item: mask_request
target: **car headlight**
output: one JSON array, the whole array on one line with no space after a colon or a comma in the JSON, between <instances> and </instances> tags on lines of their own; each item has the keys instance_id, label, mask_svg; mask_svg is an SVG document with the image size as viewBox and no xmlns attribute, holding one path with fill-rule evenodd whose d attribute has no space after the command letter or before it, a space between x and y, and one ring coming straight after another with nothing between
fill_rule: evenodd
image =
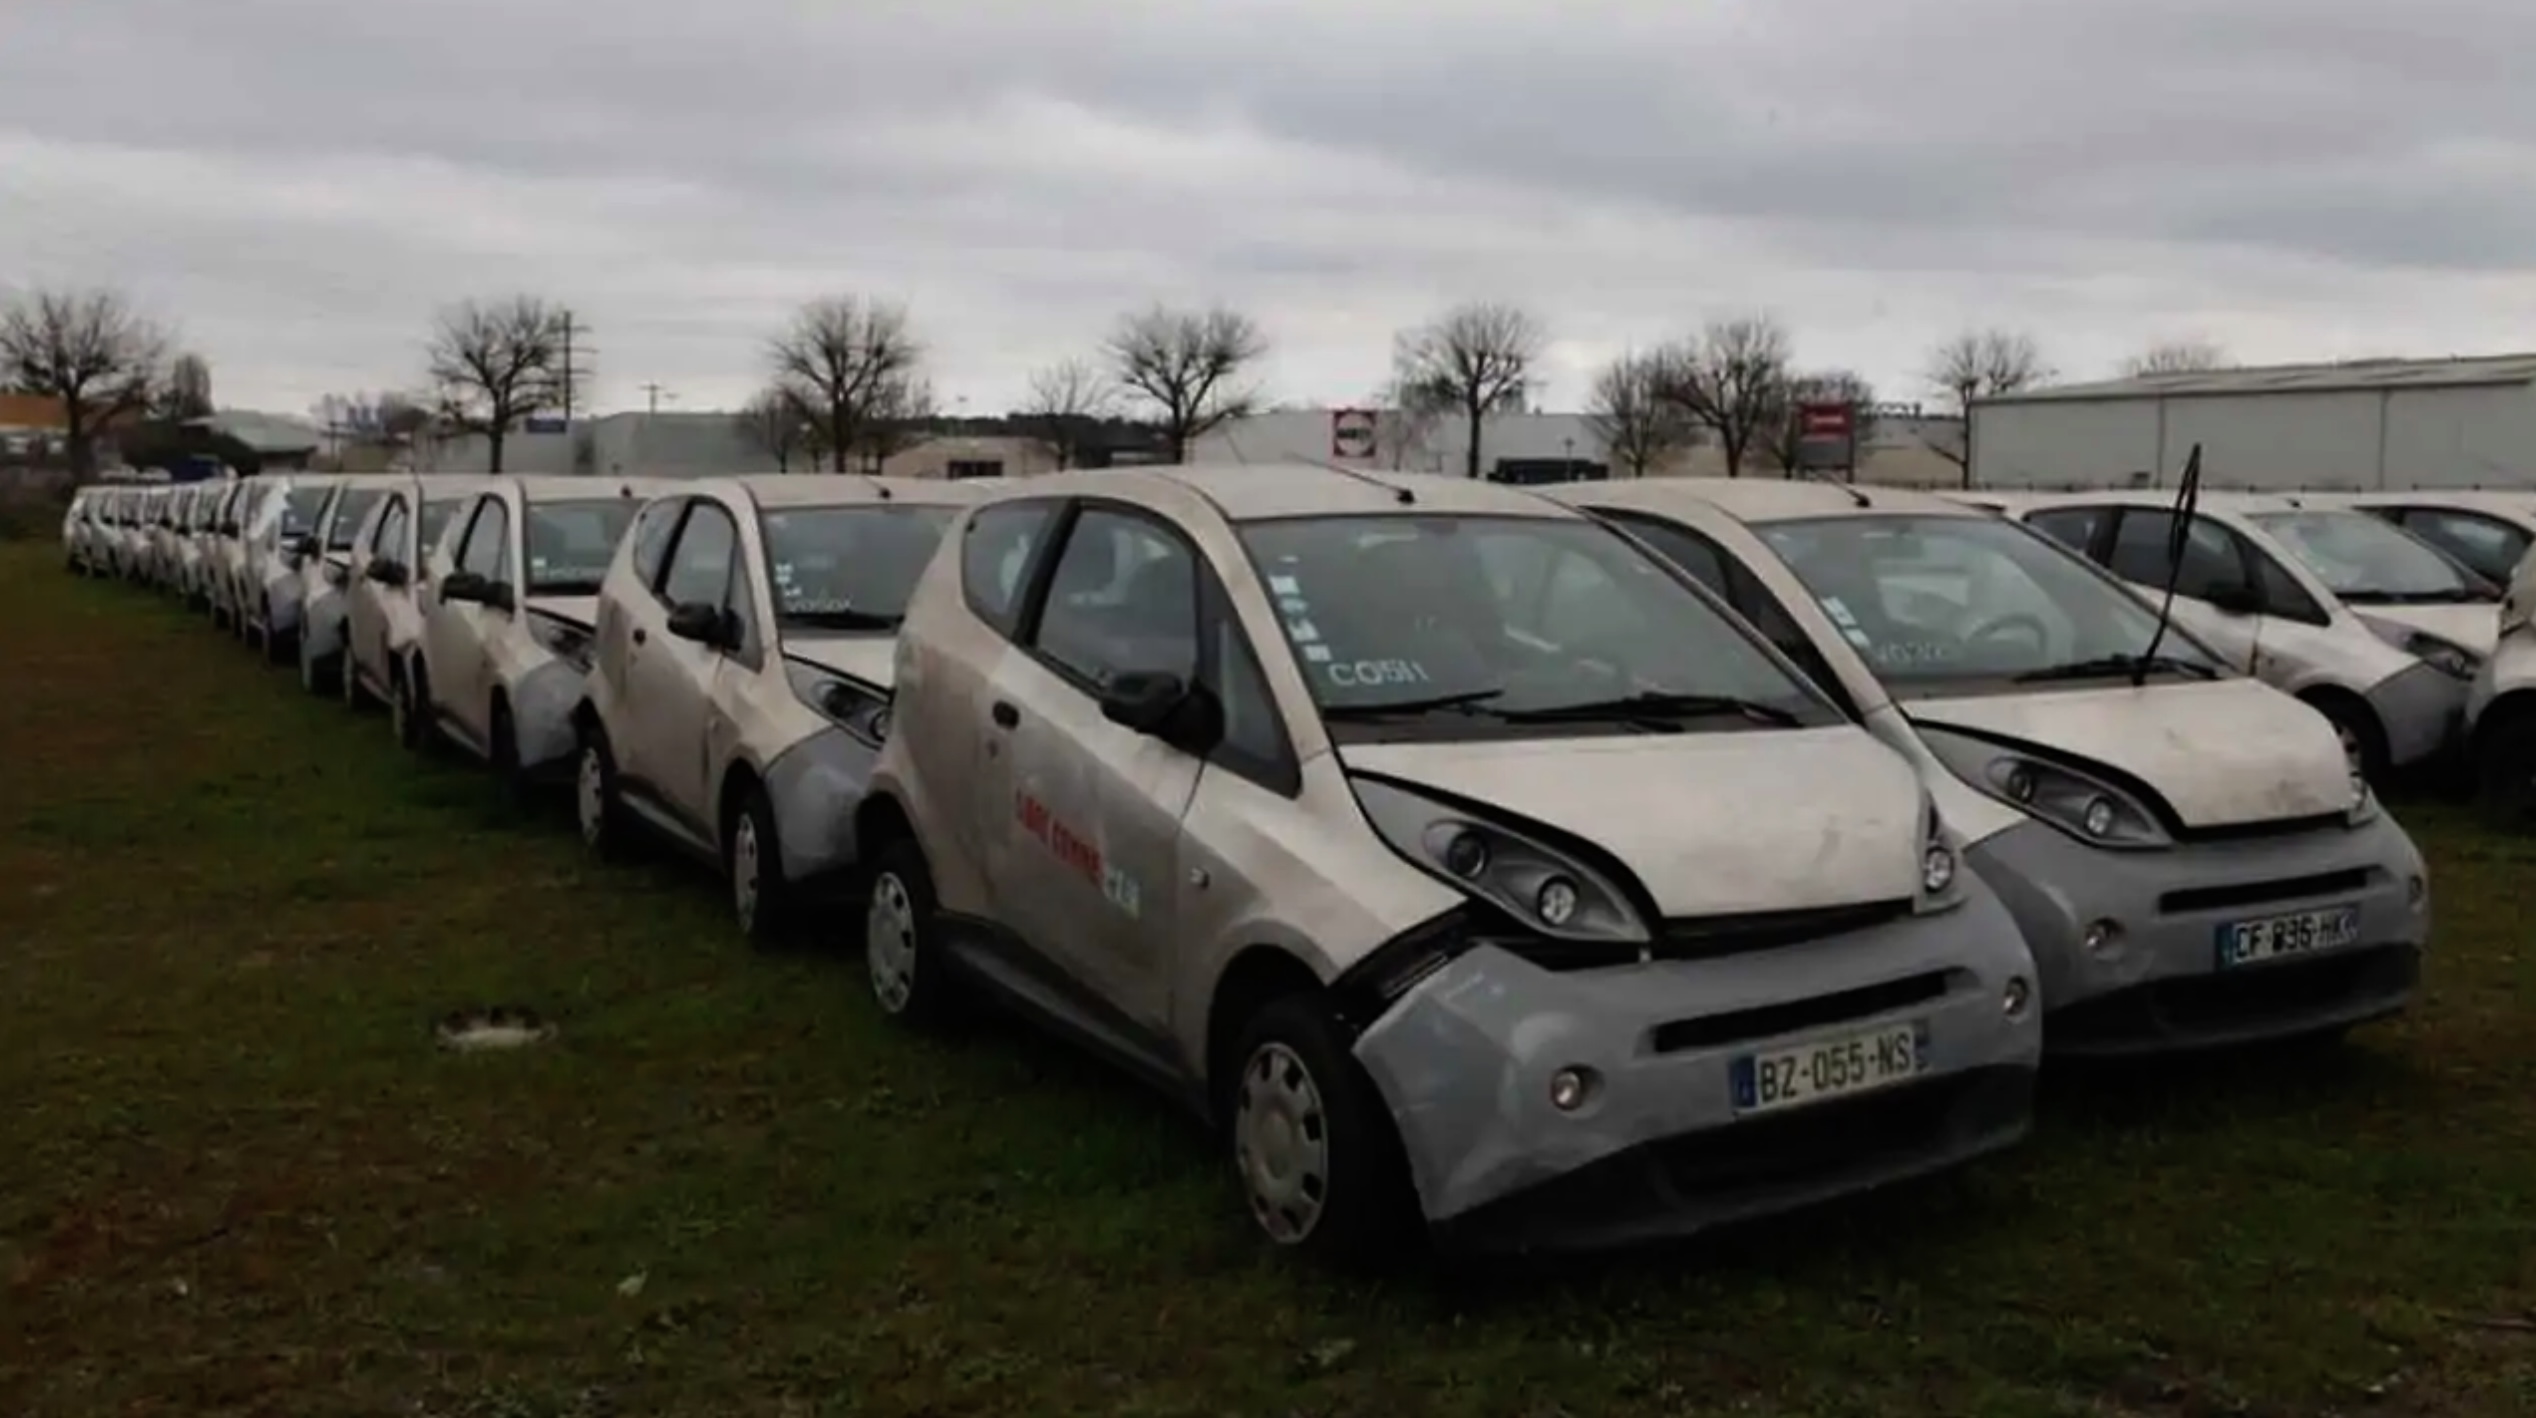
<instances>
[{"instance_id":1,"label":"car headlight","mask_svg":"<svg viewBox=\"0 0 2536 1418\"><path fill-rule=\"evenodd\" d=\"M1921 877L1914 909L1922 913L1950 909L1960 904L1964 898L1960 886L1960 859L1945 829L1942 817L1933 801L1929 801L1925 809L1921 845Z\"/></svg>"},{"instance_id":2,"label":"car headlight","mask_svg":"<svg viewBox=\"0 0 2536 1418\"><path fill-rule=\"evenodd\" d=\"M2088 843L2111 848L2146 849L2171 846L2173 840L2151 812L2132 795L2073 767L2006 750L1979 740L1922 726L1921 738L1952 773L1982 792Z\"/></svg>"},{"instance_id":3,"label":"car headlight","mask_svg":"<svg viewBox=\"0 0 2536 1418\"><path fill-rule=\"evenodd\" d=\"M2355 772L2350 776L2354 792L2354 799L2346 814L2347 823L2355 827L2364 825L2376 819L2380 814L2380 804L2370 784L2363 775Z\"/></svg>"},{"instance_id":4,"label":"car headlight","mask_svg":"<svg viewBox=\"0 0 2536 1418\"><path fill-rule=\"evenodd\" d=\"M585 674L591 669L594 653L594 642L591 633L576 625L547 616L532 614L525 618L528 630L534 640L547 651Z\"/></svg>"},{"instance_id":5,"label":"car headlight","mask_svg":"<svg viewBox=\"0 0 2536 1418\"><path fill-rule=\"evenodd\" d=\"M2446 674L2458 679L2473 680L2481 668L2481 657L2469 650L2443 638L2419 631L2407 635L2402 648L2408 653Z\"/></svg>"},{"instance_id":6,"label":"car headlight","mask_svg":"<svg viewBox=\"0 0 2536 1418\"><path fill-rule=\"evenodd\" d=\"M1495 907L1528 928L1555 939L1607 943L1645 943L1651 939L1648 927L1621 887L1592 866L1517 829L1474 816L1387 783L1354 778L1354 792L1378 834L1393 850L1433 877Z\"/></svg>"},{"instance_id":7,"label":"car headlight","mask_svg":"<svg viewBox=\"0 0 2536 1418\"><path fill-rule=\"evenodd\" d=\"M800 701L844 729L876 747L885 742L891 725L890 697L884 692L798 662L786 661L787 682Z\"/></svg>"}]
</instances>

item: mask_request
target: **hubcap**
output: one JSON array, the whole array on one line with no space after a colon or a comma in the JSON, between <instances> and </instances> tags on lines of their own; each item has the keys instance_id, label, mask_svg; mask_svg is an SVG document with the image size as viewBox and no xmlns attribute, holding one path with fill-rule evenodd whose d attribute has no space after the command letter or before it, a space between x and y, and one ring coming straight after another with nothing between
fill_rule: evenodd
<instances>
[{"instance_id":1,"label":"hubcap","mask_svg":"<svg viewBox=\"0 0 2536 1418\"><path fill-rule=\"evenodd\" d=\"M599 749L594 745L583 749L576 780L576 797L581 834L586 844L595 847L601 843L606 829L606 789L604 771Z\"/></svg>"},{"instance_id":2,"label":"hubcap","mask_svg":"<svg viewBox=\"0 0 2536 1418\"><path fill-rule=\"evenodd\" d=\"M867 910L866 933L867 963L874 997L887 1014L897 1015L906 1009L915 989L919 927L914 904L904 882L893 872L883 872L875 880Z\"/></svg>"},{"instance_id":3,"label":"hubcap","mask_svg":"<svg viewBox=\"0 0 2536 1418\"><path fill-rule=\"evenodd\" d=\"M1291 1246L1310 1238L1327 1204L1330 1159L1326 1117L1315 1080L1298 1055L1283 1043L1269 1042L1254 1052L1243 1071L1234 1126L1235 1157L1256 1219L1273 1241Z\"/></svg>"},{"instance_id":4,"label":"hubcap","mask_svg":"<svg viewBox=\"0 0 2536 1418\"><path fill-rule=\"evenodd\" d=\"M744 930L754 928L759 904L760 847L753 814L743 812L736 823L732 851L731 875L735 909Z\"/></svg>"}]
</instances>

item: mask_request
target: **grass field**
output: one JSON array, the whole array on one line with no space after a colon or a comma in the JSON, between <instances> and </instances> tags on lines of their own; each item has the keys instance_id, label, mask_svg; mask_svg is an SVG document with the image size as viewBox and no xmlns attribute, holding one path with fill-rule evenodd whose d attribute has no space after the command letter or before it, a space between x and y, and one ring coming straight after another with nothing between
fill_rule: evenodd
<instances>
[{"instance_id":1,"label":"grass field","mask_svg":"<svg viewBox=\"0 0 2536 1418\"><path fill-rule=\"evenodd\" d=\"M0 550L0 1414L403 1415L1253 1414L2513 1415L2536 1412L2536 913L2536 845L2490 840L2434 805L2404 808L2431 855L2441 924L2424 1003L2341 1050L2053 1085L2033 1143L1972 1172L1715 1245L1548 1271L1342 1284L1281 1263L1253 1239L1209 1148L1157 1102L1057 1047L990 1031L926 1043L885 1027L839 960L751 954L729 930L717 891L684 868L592 866L560 823L513 823L475 774L401 756L376 717L351 717L146 592L66 578L50 545ZM510 1054L438 1053L429 1027L453 1007L525 1003L560 1021L555 1042Z\"/></svg>"}]
</instances>

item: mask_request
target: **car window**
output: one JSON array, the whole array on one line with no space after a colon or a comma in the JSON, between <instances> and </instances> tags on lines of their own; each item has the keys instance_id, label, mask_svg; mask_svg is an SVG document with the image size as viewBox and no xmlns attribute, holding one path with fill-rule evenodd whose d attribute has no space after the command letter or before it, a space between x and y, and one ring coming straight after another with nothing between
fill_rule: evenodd
<instances>
[{"instance_id":1,"label":"car window","mask_svg":"<svg viewBox=\"0 0 2536 1418\"><path fill-rule=\"evenodd\" d=\"M1217 597L1208 614L1209 661L1207 678L1223 710L1223 734L1216 757L1234 770L1263 781L1284 775L1291 762L1291 751L1282 720L1255 653L1238 622Z\"/></svg>"},{"instance_id":2,"label":"car window","mask_svg":"<svg viewBox=\"0 0 2536 1418\"><path fill-rule=\"evenodd\" d=\"M406 499L397 495L390 501L377 522L368 548L369 554L396 559L402 558L409 521Z\"/></svg>"},{"instance_id":3,"label":"car window","mask_svg":"<svg viewBox=\"0 0 2536 1418\"><path fill-rule=\"evenodd\" d=\"M1094 505L1076 518L1058 555L1031 645L1052 664L1098 689L1128 673L1169 673L1193 681L1197 671L1197 561L1187 540L1154 519Z\"/></svg>"},{"instance_id":4,"label":"car window","mask_svg":"<svg viewBox=\"0 0 2536 1418\"><path fill-rule=\"evenodd\" d=\"M885 630L902 617L918 580L929 564L954 513L952 508L864 504L827 507L790 507L762 510L760 520L768 561L767 572L778 619L812 628Z\"/></svg>"},{"instance_id":5,"label":"car window","mask_svg":"<svg viewBox=\"0 0 2536 1418\"><path fill-rule=\"evenodd\" d=\"M2451 509L2417 508L2404 512L2402 527L2489 579L2506 583L2529 548L2530 534L2505 519Z\"/></svg>"},{"instance_id":6,"label":"car window","mask_svg":"<svg viewBox=\"0 0 2536 1418\"><path fill-rule=\"evenodd\" d=\"M633 540L632 569L639 583L647 589L657 587L672 537L687 504L687 498L665 497L651 502L638 513L630 534Z\"/></svg>"},{"instance_id":7,"label":"car window","mask_svg":"<svg viewBox=\"0 0 2536 1418\"><path fill-rule=\"evenodd\" d=\"M1651 546L1723 600L1731 596L1731 585L1722 554L1707 538L1666 519L1646 514L1614 512L1605 514Z\"/></svg>"},{"instance_id":8,"label":"car window","mask_svg":"<svg viewBox=\"0 0 2536 1418\"><path fill-rule=\"evenodd\" d=\"M300 536L314 530L317 518L331 492L330 487L295 487L284 496L279 532L285 538Z\"/></svg>"},{"instance_id":9,"label":"car window","mask_svg":"<svg viewBox=\"0 0 2536 1418\"><path fill-rule=\"evenodd\" d=\"M527 507L525 531L529 595L596 595L621 540L640 506L630 497L610 496L602 498L534 501Z\"/></svg>"},{"instance_id":10,"label":"car window","mask_svg":"<svg viewBox=\"0 0 2536 1418\"><path fill-rule=\"evenodd\" d=\"M672 606L687 604L724 605L733 580L732 567L737 547L736 527L728 513L716 503L700 500L693 502L672 550L660 593Z\"/></svg>"},{"instance_id":11,"label":"car window","mask_svg":"<svg viewBox=\"0 0 2536 1418\"><path fill-rule=\"evenodd\" d=\"M2252 513L2248 517L2339 598L2354 603L2497 600L2497 593L2455 560L2387 521L2361 512L2342 509Z\"/></svg>"},{"instance_id":12,"label":"car window","mask_svg":"<svg viewBox=\"0 0 2536 1418\"><path fill-rule=\"evenodd\" d=\"M2096 536L2103 524L2105 509L2091 507L2048 509L2035 513L2026 519L2026 524L2059 542L2083 553L2092 549Z\"/></svg>"},{"instance_id":13,"label":"car window","mask_svg":"<svg viewBox=\"0 0 2536 1418\"><path fill-rule=\"evenodd\" d=\"M422 505L416 528L417 534L416 550L418 556L426 555L437 549L443 535L448 529L454 513L465 504L462 498L426 499Z\"/></svg>"},{"instance_id":14,"label":"car window","mask_svg":"<svg viewBox=\"0 0 2536 1418\"><path fill-rule=\"evenodd\" d=\"M2074 553L2052 540L1991 518L1892 514L1809 519L1764 524L1754 529L1800 580L1844 638L1883 682L1908 683L2006 678L2036 670L2139 654L2156 634L2156 614L2139 599L2106 582ZM2217 667L2217 661L2175 636L2169 652Z\"/></svg>"},{"instance_id":15,"label":"car window","mask_svg":"<svg viewBox=\"0 0 2536 1418\"><path fill-rule=\"evenodd\" d=\"M457 560L458 569L475 573L495 582L507 581L510 568L509 510L501 497L489 496L482 499L465 535Z\"/></svg>"},{"instance_id":16,"label":"car window","mask_svg":"<svg viewBox=\"0 0 2536 1418\"><path fill-rule=\"evenodd\" d=\"M1831 711L1726 617L1631 540L1598 523L1581 519L1410 515L1285 518L1243 525L1239 534L1272 598L1289 651L1325 713L1458 696L1483 696L1492 712L1566 708L1643 694L1725 696L1772 705L1809 722L1829 722Z\"/></svg>"},{"instance_id":17,"label":"car window","mask_svg":"<svg viewBox=\"0 0 2536 1418\"><path fill-rule=\"evenodd\" d=\"M328 527L327 549L337 551L348 550L352 545L362 523L384 492L378 489L346 490L339 498Z\"/></svg>"},{"instance_id":18,"label":"car window","mask_svg":"<svg viewBox=\"0 0 2536 1418\"><path fill-rule=\"evenodd\" d=\"M978 510L966 525L961 546L963 595L974 614L1008 635L1014 632L1021 607L1022 579L1057 507L1054 501L1035 500L997 505Z\"/></svg>"},{"instance_id":19,"label":"car window","mask_svg":"<svg viewBox=\"0 0 2536 1418\"><path fill-rule=\"evenodd\" d=\"M2241 544L2232 532L2197 514L2193 519L2174 587L2180 595L2206 600L2224 588L2251 589ZM2127 507L2123 509L2107 568L2126 581L2163 589L2170 573L2169 542L2176 515L2164 508Z\"/></svg>"}]
</instances>

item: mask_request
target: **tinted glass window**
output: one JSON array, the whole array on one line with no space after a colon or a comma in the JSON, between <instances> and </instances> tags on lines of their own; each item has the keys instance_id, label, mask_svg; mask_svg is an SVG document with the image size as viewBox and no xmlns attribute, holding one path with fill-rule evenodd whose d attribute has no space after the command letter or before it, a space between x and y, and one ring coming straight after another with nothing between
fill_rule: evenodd
<instances>
[{"instance_id":1,"label":"tinted glass window","mask_svg":"<svg viewBox=\"0 0 2536 1418\"><path fill-rule=\"evenodd\" d=\"M730 517L719 505L699 500L692 504L672 551L661 594L672 604L725 604L732 578L731 569L737 546L736 528Z\"/></svg>"},{"instance_id":2,"label":"tinted glass window","mask_svg":"<svg viewBox=\"0 0 2536 1418\"><path fill-rule=\"evenodd\" d=\"M638 514L631 532L633 542L632 569L640 584L647 588L657 587L664 559L687 503L685 498L671 497L659 499L645 506Z\"/></svg>"},{"instance_id":3,"label":"tinted glass window","mask_svg":"<svg viewBox=\"0 0 2536 1418\"><path fill-rule=\"evenodd\" d=\"M331 491L328 486L304 487L293 488L284 498L280 527L283 537L299 536L314 530L316 519Z\"/></svg>"},{"instance_id":4,"label":"tinted glass window","mask_svg":"<svg viewBox=\"0 0 2536 1418\"><path fill-rule=\"evenodd\" d=\"M346 550L351 547L362 522L383 495L383 490L375 489L346 490L338 500L328 531L327 545L329 550Z\"/></svg>"},{"instance_id":5,"label":"tinted glass window","mask_svg":"<svg viewBox=\"0 0 2536 1418\"><path fill-rule=\"evenodd\" d=\"M1731 589L1725 565L1718 550L1707 538L1662 518L1633 514L1614 514L1614 519L1721 598L1729 598Z\"/></svg>"},{"instance_id":6,"label":"tinted glass window","mask_svg":"<svg viewBox=\"0 0 2536 1418\"><path fill-rule=\"evenodd\" d=\"M903 617L914 586L930 562L954 513L950 508L860 504L841 507L788 507L760 512L775 612L784 622L835 629L889 629Z\"/></svg>"},{"instance_id":7,"label":"tinted glass window","mask_svg":"<svg viewBox=\"0 0 2536 1418\"><path fill-rule=\"evenodd\" d=\"M964 596L974 613L1007 634L1012 632L1020 610L1021 580L1056 508L1054 502L1033 501L983 508L966 524L961 551Z\"/></svg>"},{"instance_id":8,"label":"tinted glass window","mask_svg":"<svg viewBox=\"0 0 2536 1418\"><path fill-rule=\"evenodd\" d=\"M1740 630L1629 540L1595 523L1565 519L1438 516L1353 516L1289 519L1247 524L1239 534L1270 592L1287 644L1316 700L1326 710L1365 709L1450 696L1484 696L1489 710L1513 712L1575 706L1639 694L1721 695L1773 705L1816 722L1830 712Z\"/></svg>"},{"instance_id":9,"label":"tinted glass window","mask_svg":"<svg viewBox=\"0 0 2536 1418\"><path fill-rule=\"evenodd\" d=\"M2206 518L2194 517L2174 585L2179 595L2207 599L2222 588L2251 589L2246 563L2235 535ZM2108 566L2118 577L2142 585L2163 589L2170 573L2169 540L2175 524L2175 514L2162 508L2123 508Z\"/></svg>"},{"instance_id":10,"label":"tinted glass window","mask_svg":"<svg viewBox=\"0 0 2536 1418\"><path fill-rule=\"evenodd\" d=\"M1895 515L1843 517L1763 524L1755 529L1803 583L1839 632L1883 681L1894 682L2000 678L2062 665L2139 654L2155 634L2156 616L2141 600L2110 584L2063 546L2003 521L1968 517ZM2179 636L2170 635L2166 647L2177 656L2216 664Z\"/></svg>"},{"instance_id":11,"label":"tinted glass window","mask_svg":"<svg viewBox=\"0 0 2536 1418\"><path fill-rule=\"evenodd\" d=\"M1197 587L1195 554L1184 540L1154 520L1096 507L1077 517L1059 555L1033 643L1053 663L1099 687L1132 672L1163 672L1193 680L1197 669Z\"/></svg>"},{"instance_id":12,"label":"tinted glass window","mask_svg":"<svg viewBox=\"0 0 2536 1418\"><path fill-rule=\"evenodd\" d=\"M417 528L418 538L416 550L418 556L428 554L436 549L455 512L466 504L462 498L429 499L423 503Z\"/></svg>"},{"instance_id":13,"label":"tinted glass window","mask_svg":"<svg viewBox=\"0 0 2536 1418\"><path fill-rule=\"evenodd\" d=\"M2497 592L2452 559L2386 521L2354 510L2307 510L2251 514L2247 519L2265 531L2340 599L2357 603L2405 601L2470 601L2497 598Z\"/></svg>"},{"instance_id":14,"label":"tinted glass window","mask_svg":"<svg viewBox=\"0 0 2536 1418\"><path fill-rule=\"evenodd\" d=\"M401 558L409 525L406 502L400 497L391 503L381 516L369 549L374 554L394 559Z\"/></svg>"},{"instance_id":15,"label":"tinted glass window","mask_svg":"<svg viewBox=\"0 0 2536 1418\"><path fill-rule=\"evenodd\" d=\"M2037 512L2025 520L2027 524L2069 547L2084 552L2091 548L2104 516L2100 508L2068 508Z\"/></svg>"},{"instance_id":16,"label":"tinted glass window","mask_svg":"<svg viewBox=\"0 0 2536 1418\"><path fill-rule=\"evenodd\" d=\"M574 501L540 501L529 505L526 522L529 594L551 595L596 595L620 542L639 508L634 500L622 496Z\"/></svg>"},{"instance_id":17,"label":"tinted glass window","mask_svg":"<svg viewBox=\"0 0 2536 1418\"><path fill-rule=\"evenodd\" d=\"M475 573L495 582L508 581L511 562L507 507L500 498L488 497L481 500L476 513L467 529L457 562L459 569Z\"/></svg>"},{"instance_id":18,"label":"tinted glass window","mask_svg":"<svg viewBox=\"0 0 2536 1418\"><path fill-rule=\"evenodd\" d=\"M2413 509L2402 516L2403 527L2491 581L2508 582L2529 547L2531 536L2516 525L2499 518L2446 509Z\"/></svg>"}]
</instances>

